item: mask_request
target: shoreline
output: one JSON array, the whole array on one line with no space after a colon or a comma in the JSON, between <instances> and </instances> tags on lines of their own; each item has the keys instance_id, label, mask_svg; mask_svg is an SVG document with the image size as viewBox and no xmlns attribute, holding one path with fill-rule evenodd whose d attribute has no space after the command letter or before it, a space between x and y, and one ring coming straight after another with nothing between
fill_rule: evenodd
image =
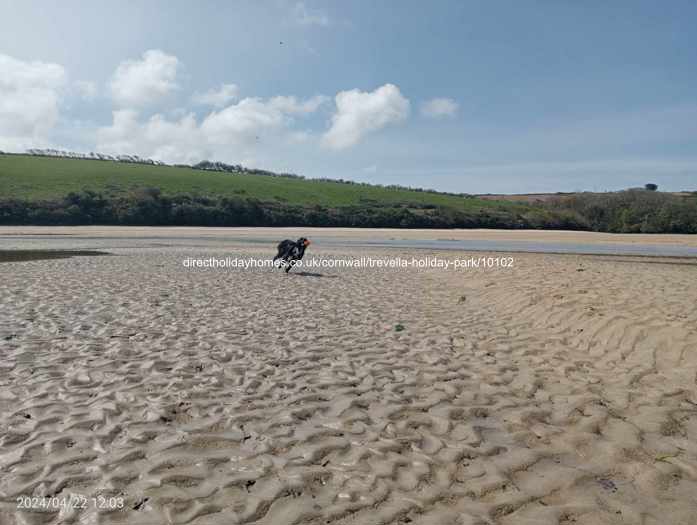
<instances>
[{"instance_id":1,"label":"shoreline","mask_svg":"<svg viewBox=\"0 0 697 525\"><path fill-rule=\"evenodd\" d=\"M373 248L427 251L463 252L500 254L507 253L535 253L607 256L682 258L697 259L697 235L659 234L611 234L588 232L542 230L411 230L389 229L299 228L222 228L196 227L113 227L91 226L59 227L17 227L0 227L0 240L4 240L5 247L17 249L27 245L35 249L107 249L125 247L136 241L143 247L171 246L226 247L241 244L273 245L283 238L310 237L317 248L329 249L342 248L358 251Z\"/></svg>"},{"instance_id":2,"label":"shoreline","mask_svg":"<svg viewBox=\"0 0 697 525\"><path fill-rule=\"evenodd\" d=\"M290 235L312 233L362 239L378 235L384 237L395 237L405 239L440 240L534 240L576 243L574 242L609 243L680 244L697 247L697 234L651 234L639 233L635 234L595 232L571 230L479 229L400 229L378 228L328 228L306 227L206 227L172 226L0 226L0 236L80 235L131 237L139 237L155 231L168 236L178 236L189 233L195 233L202 236L238 235L241 239L256 235L265 238L276 238L279 232Z\"/></svg>"}]
</instances>

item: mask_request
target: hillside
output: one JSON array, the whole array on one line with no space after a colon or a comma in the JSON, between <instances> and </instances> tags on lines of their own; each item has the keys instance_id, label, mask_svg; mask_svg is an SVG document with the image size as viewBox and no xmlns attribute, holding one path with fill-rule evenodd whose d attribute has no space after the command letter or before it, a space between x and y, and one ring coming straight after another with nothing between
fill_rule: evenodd
<instances>
[{"instance_id":1,"label":"hillside","mask_svg":"<svg viewBox=\"0 0 697 525\"><path fill-rule=\"evenodd\" d=\"M79 224L228 226L323 226L346 227L582 229L615 232L656 232L697 233L697 199L693 194L680 195L635 190L605 194L568 194L542 199L496 199L405 188L309 179L295 176L277 176L238 172L223 172L163 165L39 156L0 154L0 224L64 225Z\"/></svg>"},{"instance_id":2,"label":"hillside","mask_svg":"<svg viewBox=\"0 0 697 525\"><path fill-rule=\"evenodd\" d=\"M537 223L554 227L551 221L558 214L523 204L492 201L435 192L300 178L198 170L193 168L23 155L0 155L0 223L73 224L105 223L109 224L274 225L445 227L534 227Z\"/></svg>"},{"instance_id":3,"label":"hillside","mask_svg":"<svg viewBox=\"0 0 697 525\"><path fill-rule=\"evenodd\" d=\"M483 207L497 209L510 209L509 205L439 193L387 188L379 186L322 181L198 170L185 167L160 166L104 161L41 157L25 155L0 155L0 194L4 198L28 200L49 200L61 198L71 192L91 191L108 195L123 195L147 188L157 188L165 195L187 194L200 196L243 197L269 202L286 202L302 206L322 205L330 207L355 206L373 202L383 205L408 206L435 205L461 210Z\"/></svg>"}]
</instances>

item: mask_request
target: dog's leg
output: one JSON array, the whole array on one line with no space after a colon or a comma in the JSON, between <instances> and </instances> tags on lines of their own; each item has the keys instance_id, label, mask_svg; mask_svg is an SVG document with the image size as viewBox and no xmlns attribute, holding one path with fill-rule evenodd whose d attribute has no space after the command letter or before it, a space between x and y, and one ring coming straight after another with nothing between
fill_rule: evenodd
<instances>
[{"instance_id":1,"label":"dog's leg","mask_svg":"<svg viewBox=\"0 0 697 525\"><path fill-rule=\"evenodd\" d=\"M276 261L280 259L282 261L279 265L279 267L283 267L283 263L287 256L287 250L285 250L279 249L277 255L273 258L273 262L275 266Z\"/></svg>"}]
</instances>

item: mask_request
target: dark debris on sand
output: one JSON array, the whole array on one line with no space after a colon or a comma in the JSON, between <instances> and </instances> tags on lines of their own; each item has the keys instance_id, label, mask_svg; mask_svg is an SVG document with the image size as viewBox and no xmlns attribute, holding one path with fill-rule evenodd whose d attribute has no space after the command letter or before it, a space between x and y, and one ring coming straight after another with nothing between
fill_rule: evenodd
<instances>
[{"instance_id":1,"label":"dark debris on sand","mask_svg":"<svg viewBox=\"0 0 697 525\"><path fill-rule=\"evenodd\" d=\"M78 256L90 256L111 255L107 252L91 250L0 250L0 263L7 262L22 262L39 260L68 258Z\"/></svg>"}]
</instances>

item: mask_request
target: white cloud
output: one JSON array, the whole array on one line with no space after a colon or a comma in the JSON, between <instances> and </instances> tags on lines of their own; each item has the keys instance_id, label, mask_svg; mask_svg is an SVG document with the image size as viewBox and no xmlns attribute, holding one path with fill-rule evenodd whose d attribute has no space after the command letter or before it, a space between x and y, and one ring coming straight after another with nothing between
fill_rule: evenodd
<instances>
[{"instance_id":1,"label":"white cloud","mask_svg":"<svg viewBox=\"0 0 697 525\"><path fill-rule=\"evenodd\" d=\"M319 107L329 100L328 96L316 95L304 101L298 101L296 97L290 96L277 96L270 99L270 105L275 108L286 113L293 114L308 114L317 111Z\"/></svg>"},{"instance_id":2,"label":"white cloud","mask_svg":"<svg viewBox=\"0 0 697 525\"><path fill-rule=\"evenodd\" d=\"M113 121L111 125L99 129L97 135L98 140L97 151L114 154L135 154L171 163L194 163L205 158L238 162L242 159L254 158L257 146L262 145L264 149L272 149L277 145L307 141L308 135L291 130L294 115L305 115L316 110L325 98L320 96L301 101L294 97L278 96L270 99L246 98L237 103L211 113L199 123L193 114L186 114L177 119L169 120L159 113L141 123L137 110L121 109L113 112Z\"/></svg>"},{"instance_id":3,"label":"white cloud","mask_svg":"<svg viewBox=\"0 0 697 525\"><path fill-rule=\"evenodd\" d=\"M140 60L128 60L121 63L117 68L111 80L110 87L113 99L120 107L140 107L151 103L177 89L176 76L180 63L177 57L166 54L159 50L149 50L144 52Z\"/></svg>"},{"instance_id":4,"label":"white cloud","mask_svg":"<svg viewBox=\"0 0 697 525\"><path fill-rule=\"evenodd\" d=\"M259 134L283 129L291 124L293 115L305 115L316 111L327 97L317 96L303 101L287 96L277 96L265 101L259 98L245 98L238 103L212 113L205 118L201 125L201 129L208 141L215 144L238 143L250 143L256 140Z\"/></svg>"},{"instance_id":5,"label":"white cloud","mask_svg":"<svg viewBox=\"0 0 697 525\"><path fill-rule=\"evenodd\" d=\"M208 156L209 151L206 146L194 116L190 114L184 115L180 119L171 121L158 114L143 122L138 121L139 115L137 111L129 109L121 109L113 112L113 121L110 126L100 128L97 133L97 141L96 150L102 152L116 155L121 154L133 154L174 163L189 163L196 162Z\"/></svg>"},{"instance_id":6,"label":"white cloud","mask_svg":"<svg viewBox=\"0 0 697 525\"><path fill-rule=\"evenodd\" d=\"M295 4L294 11L294 17L296 22L302 25L314 25L326 27L326 26L330 25L330 19L326 14L318 10L311 10L307 8L304 2L299 2Z\"/></svg>"},{"instance_id":7,"label":"white cloud","mask_svg":"<svg viewBox=\"0 0 697 525\"><path fill-rule=\"evenodd\" d=\"M453 117L457 112L459 108L459 104L451 98L435 98L424 102L421 106L421 114L426 117L432 118Z\"/></svg>"},{"instance_id":8,"label":"white cloud","mask_svg":"<svg viewBox=\"0 0 697 525\"><path fill-rule=\"evenodd\" d=\"M408 117L410 110L410 103L401 93L397 86L390 84L386 84L372 92L363 92L357 89L339 92L335 98L337 111L332 118L331 128L324 134L322 141L323 145L329 148L338 150L347 148L355 145L366 135L376 131L388 125L404 121Z\"/></svg>"},{"instance_id":9,"label":"white cloud","mask_svg":"<svg viewBox=\"0 0 697 525\"><path fill-rule=\"evenodd\" d=\"M245 98L238 103L212 113L205 118L201 125L201 130L210 142L217 144L243 143L253 141L259 133L282 128L286 118L284 112L270 103L258 98Z\"/></svg>"},{"instance_id":10,"label":"white cloud","mask_svg":"<svg viewBox=\"0 0 697 525\"><path fill-rule=\"evenodd\" d=\"M233 84L223 84L217 89L211 89L203 93L195 93L192 98L195 104L208 105L215 107L223 107L237 98L239 93L239 89L237 85Z\"/></svg>"},{"instance_id":11,"label":"white cloud","mask_svg":"<svg viewBox=\"0 0 697 525\"><path fill-rule=\"evenodd\" d=\"M0 149L18 151L37 145L44 145L48 143L47 135L59 119L59 105L62 88L66 85L67 76L63 67L57 64L38 62L25 62L0 53Z\"/></svg>"},{"instance_id":12,"label":"white cloud","mask_svg":"<svg viewBox=\"0 0 697 525\"><path fill-rule=\"evenodd\" d=\"M137 147L136 143L140 129L140 125L138 122L138 113L134 110L118 110L113 112L113 120L112 125L108 127L100 128L97 133L97 150L104 153L127 154L137 154Z\"/></svg>"}]
</instances>

